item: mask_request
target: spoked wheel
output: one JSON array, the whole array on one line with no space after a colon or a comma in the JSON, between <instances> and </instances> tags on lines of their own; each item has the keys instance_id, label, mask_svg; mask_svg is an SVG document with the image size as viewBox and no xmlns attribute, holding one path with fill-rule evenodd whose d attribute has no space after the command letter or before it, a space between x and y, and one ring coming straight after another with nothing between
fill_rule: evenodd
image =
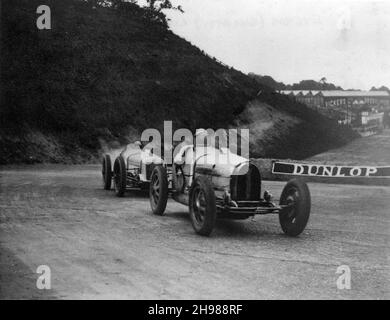
<instances>
[{"instance_id":1,"label":"spoked wheel","mask_svg":"<svg viewBox=\"0 0 390 320\"><path fill-rule=\"evenodd\" d=\"M106 155L103 156L102 165L102 171L103 187L105 190L109 190L111 189L112 179L112 173L111 160L110 156L106 154Z\"/></svg>"},{"instance_id":2,"label":"spoked wheel","mask_svg":"<svg viewBox=\"0 0 390 320\"><path fill-rule=\"evenodd\" d=\"M191 189L190 194L189 204L190 214L191 221L194 229L198 234L206 236L210 235L215 225L216 219L216 205L215 194L211 184L207 178L203 177L197 177Z\"/></svg>"},{"instance_id":3,"label":"spoked wheel","mask_svg":"<svg viewBox=\"0 0 390 320\"><path fill-rule=\"evenodd\" d=\"M150 202L153 214L159 215L163 215L165 211L167 203L168 195L168 182L166 170L163 166L156 166L153 171L151 177L149 192Z\"/></svg>"},{"instance_id":4,"label":"spoked wheel","mask_svg":"<svg viewBox=\"0 0 390 320\"><path fill-rule=\"evenodd\" d=\"M206 207L206 202L204 192L200 187L197 187L194 191L194 200L193 198L194 203L193 208L194 212L194 216L197 224L203 224L205 219Z\"/></svg>"},{"instance_id":5,"label":"spoked wheel","mask_svg":"<svg viewBox=\"0 0 390 320\"><path fill-rule=\"evenodd\" d=\"M122 156L120 156L115 160L114 167L114 183L116 195L119 197L123 197L125 193L126 189L126 182L127 178L126 167L125 162Z\"/></svg>"},{"instance_id":6,"label":"spoked wheel","mask_svg":"<svg viewBox=\"0 0 390 320\"><path fill-rule=\"evenodd\" d=\"M287 183L282 192L280 199L280 205L284 205L286 206L279 214L279 220L283 232L290 236L297 236L302 233L306 226L310 216L311 200L309 189L306 183L298 179L293 179Z\"/></svg>"}]
</instances>

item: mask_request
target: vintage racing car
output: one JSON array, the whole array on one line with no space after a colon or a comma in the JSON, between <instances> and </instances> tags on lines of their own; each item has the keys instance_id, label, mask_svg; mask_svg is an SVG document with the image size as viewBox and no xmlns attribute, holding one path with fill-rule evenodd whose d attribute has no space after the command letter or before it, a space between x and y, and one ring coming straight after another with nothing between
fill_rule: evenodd
<instances>
[{"instance_id":1,"label":"vintage racing car","mask_svg":"<svg viewBox=\"0 0 390 320\"><path fill-rule=\"evenodd\" d=\"M115 192L118 197L124 196L126 190L139 189L147 189L149 186L150 178L154 167L158 165L163 165L163 162L161 158L152 154L150 148L146 147L144 148L141 142L138 141L134 143L127 145L116 158L112 166L112 163L110 154L104 154L102 162L102 170L103 186L105 190L110 190L113 182Z\"/></svg>"},{"instance_id":2,"label":"vintage racing car","mask_svg":"<svg viewBox=\"0 0 390 320\"><path fill-rule=\"evenodd\" d=\"M198 234L207 236L212 232L217 218L238 219L246 219L255 215L278 214L282 230L289 236L298 236L305 228L309 218L311 206L311 198L307 184L299 179L292 179L285 186L281 194L279 204L275 204L272 200L272 195L266 190L261 197L261 175L259 169L247 159L232 153L229 149L206 146L186 145L175 157L172 165L165 164L163 160L140 147L140 143L136 143L140 149L133 151L123 150L116 159L112 171L110 157L106 154L103 159L103 181L105 189L109 189L113 180L117 196L123 196L125 190L133 188L149 188L149 195L152 212L157 215L164 215L169 195L178 202L189 207L190 216L193 228ZM222 160L228 157L228 161Z\"/></svg>"}]
</instances>

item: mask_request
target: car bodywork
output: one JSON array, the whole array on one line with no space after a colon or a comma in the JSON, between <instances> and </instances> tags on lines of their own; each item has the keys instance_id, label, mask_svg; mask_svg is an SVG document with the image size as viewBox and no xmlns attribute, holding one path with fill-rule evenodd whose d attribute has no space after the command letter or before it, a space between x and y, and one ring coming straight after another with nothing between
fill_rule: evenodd
<instances>
[{"instance_id":1,"label":"car bodywork","mask_svg":"<svg viewBox=\"0 0 390 320\"><path fill-rule=\"evenodd\" d=\"M138 142L127 145L127 146L122 149L115 159L115 160L111 166L111 154L106 154L103 159L109 162L109 175L117 189L117 177L122 174L121 170L125 171L124 175L126 178L124 185L126 190L130 190L136 188L146 188L149 186L151 174L156 165L164 165L162 158L155 155L151 152L151 146L142 148L142 144ZM103 175L103 181L105 178L104 173ZM124 164L123 168L120 166Z\"/></svg>"},{"instance_id":2,"label":"car bodywork","mask_svg":"<svg viewBox=\"0 0 390 320\"><path fill-rule=\"evenodd\" d=\"M246 158L236 155L226 148L219 149L211 147L201 148L194 153L195 159L192 165L193 176L188 177L194 179L198 176L202 176L206 177L210 180L215 192L217 209L220 217L238 219L245 219L256 214L278 213L285 207L274 204L271 200L271 195L267 192L261 198L261 175L259 169ZM183 204L188 205L190 186L187 188L181 188L172 192L174 199ZM173 172L182 166L174 165ZM174 172L172 178L175 179Z\"/></svg>"},{"instance_id":3,"label":"car bodywork","mask_svg":"<svg viewBox=\"0 0 390 320\"><path fill-rule=\"evenodd\" d=\"M125 159L128 181L128 187L137 187L139 184L146 183L146 184L150 182L150 177L154 167L157 165L164 165L163 159L151 153L151 148L142 148L137 145L135 147L127 146L119 155Z\"/></svg>"}]
</instances>

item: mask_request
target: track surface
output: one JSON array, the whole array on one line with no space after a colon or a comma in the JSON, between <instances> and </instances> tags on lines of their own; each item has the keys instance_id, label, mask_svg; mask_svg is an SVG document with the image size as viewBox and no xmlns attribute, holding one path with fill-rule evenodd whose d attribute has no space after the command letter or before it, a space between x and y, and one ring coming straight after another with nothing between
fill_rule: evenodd
<instances>
[{"instance_id":1,"label":"track surface","mask_svg":"<svg viewBox=\"0 0 390 320\"><path fill-rule=\"evenodd\" d=\"M121 298L138 299L315 299L390 299L389 237L390 225L390 187L309 184L312 195L312 215L306 230L299 238L290 238L282 234L277 216L257 217L255 221L219 221L211 238L204 238L194 234L187 212L187 208L170 200L165 217L154 216L150 213L148 198L140 192L129 193L125 198L116 198L112 192L101 190L100 166L59 166L3 168L0 174L0 298L22 299L37 298L54 299L59 298L86 299ZM36 270L39 265L48 265L51 269L51 290L37 290L36 285L37 275ZM350 290L338 290L336 268L341 265L348 265L351 270L352 286ZM280 182L264 182L263 186L278 198L284 184Z\"/></svg>"}]
</instances>

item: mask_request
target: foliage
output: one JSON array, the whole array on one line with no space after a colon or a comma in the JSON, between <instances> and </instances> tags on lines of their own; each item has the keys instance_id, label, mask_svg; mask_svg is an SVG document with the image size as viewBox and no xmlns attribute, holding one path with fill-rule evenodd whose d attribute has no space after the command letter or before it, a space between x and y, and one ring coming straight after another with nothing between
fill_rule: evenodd
<instances>
[{"instance_id":1,"label":"foliage","mask_svg":"<svg viewBox=\"0 0 390 320\"><path fill-rule=\"evenodd\" d=\"M171 0L146 0L148 5L146 7L148 16L149 16L151 20L159 22L166 26L167 26L168 19L167 18L164 12L164 10L176 10L182 13L184 13L184 11L180 5L176 6L172 4Z\"/></svg>"},{"instance_id":2,"label":"foliage","mask_svg":"<svg viewBox=\"0 0 390 320\"><path fill-rule=\"evenodd\" d=\"M168 27L168 19L165 13L166 10L175 10L184 13L184 11L181 5L174 6L171 0L146 0L146 5L142 6L143 10L144 8L145 17L151 21L156 22L161 24L165 27ZM137 5L140 6L138 0L85 0L89 3L95 8L99 6L102 7L112 7L120 10L124 8L129 4Z\"/></svg>"},{"instance_id":3,"label":"foliage","mask_svg":"<svg viewBox=\"0 0 390 320\"><path fill-rule=\"evenodd\" d=\"M324 77L319 80L321 81L309 80L303 80L298 83L291 84L285 84L282 82L278 82L274 80L271 76L263 76L252 73L248 75L256 80L259 84L266 85L275 90L344 90L339 86L337 86L331 83L327 83L327 79Z\"/></svg>"}]
</instances>

